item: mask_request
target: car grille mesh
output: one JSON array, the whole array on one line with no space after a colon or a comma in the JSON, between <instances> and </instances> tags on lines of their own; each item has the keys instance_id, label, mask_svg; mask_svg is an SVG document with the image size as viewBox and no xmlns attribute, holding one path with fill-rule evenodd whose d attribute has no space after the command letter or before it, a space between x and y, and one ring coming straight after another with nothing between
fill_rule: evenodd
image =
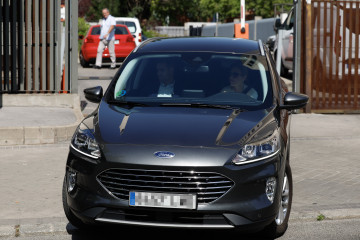
<instances>
[{"instance_id":1,"label":"car grille mesh","mask_svg":"<svg viewBox=\"0 0 360 240\"><path fill-rule=\"evenodd\" d=\"M161 192L176 193L192 193L197 194L198 203L209 203L219 198L227 192L234 184L231 180L217 173L197 172L174 171L140 170L118 169L109 169L98 175L97 178L102 185L117 198L125 200L129 200L129 191Z\"/></svg>"}]
</instances>

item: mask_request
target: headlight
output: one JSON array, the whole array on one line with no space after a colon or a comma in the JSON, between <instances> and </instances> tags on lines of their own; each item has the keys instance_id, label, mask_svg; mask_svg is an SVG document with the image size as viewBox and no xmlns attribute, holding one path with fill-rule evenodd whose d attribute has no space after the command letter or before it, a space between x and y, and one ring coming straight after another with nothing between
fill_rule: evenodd
<instances>
[{"instance_id":1,"label":"headlight","mask_svg":"<svg viewBox=\"0 0 360 240\"><path fill-rule=\"evenodd\" d=\"M262 140L246 144L246 145L242 147L242 148L232 161L232 163L236 165L240 165L254 162L266 159L271 157L275 155L279 152L280 146L280 140L279 131L275 130Z\"/></svg>"},{"instance_id":2,"label":"headlight","mask_svg":"<svg viewBox=\"0 0 360 240\"><path fill-rule=\"evenodd\" d=\"M97 159L101 156L100 149L98 143L97 143L91 130L87 128L86 124L81 123L77 129L72 139L71 143L71 147L77 151L89 157Z\"/></svg>"}]
</instances>

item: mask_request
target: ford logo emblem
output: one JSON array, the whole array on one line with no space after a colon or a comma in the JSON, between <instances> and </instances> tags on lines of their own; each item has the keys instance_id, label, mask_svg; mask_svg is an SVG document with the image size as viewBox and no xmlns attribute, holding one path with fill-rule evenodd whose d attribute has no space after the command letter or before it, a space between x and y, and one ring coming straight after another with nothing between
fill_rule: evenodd
<instances>
[{"instance_id":1,"label":"ford logo emblem","mask_svg":"<svg viewBox=\"0 0 360 240\"><path fill-rule=\"evenodd\" d=\"M155 152L154 155L159 158L172 158L176 155L174 153L166 151L157 151L159 152Z\"/></svg>"}]
</instances>

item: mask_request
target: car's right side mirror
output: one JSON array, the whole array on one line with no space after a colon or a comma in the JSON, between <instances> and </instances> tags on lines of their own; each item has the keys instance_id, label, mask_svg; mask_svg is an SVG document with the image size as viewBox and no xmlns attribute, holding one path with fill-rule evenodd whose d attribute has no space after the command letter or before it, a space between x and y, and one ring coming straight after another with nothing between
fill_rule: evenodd
<instances>
[{"instance_id":1,"label":"car's right side mirror","mask_svg":"<svg viewBox=\"0 0 360 240\"><path fill-rule=\"evenodd\" d=\"M291 92L289 92L285 94L283 105L280 106L281 109L292 110L299 109L304 107L307 105L309 98L308 96L303 94Z\"/></svg>"}]
</instances>

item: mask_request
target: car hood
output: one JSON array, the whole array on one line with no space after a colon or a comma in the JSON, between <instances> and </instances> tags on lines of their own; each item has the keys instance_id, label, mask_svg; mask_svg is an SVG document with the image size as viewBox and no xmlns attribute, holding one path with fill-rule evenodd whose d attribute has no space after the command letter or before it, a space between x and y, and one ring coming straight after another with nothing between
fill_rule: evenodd
<instances>
[{"instance_id":1,"label":"car hood","mask_svg":"<svg viewBox=\"0 0 360 240\"><path fill-rule=\"evenodd\" d=\"M89 128L93 128L96 139L108 157L113 156L117 156L138 155L140 150L142 151L146 150L151 156L155 152L160 151L181 152L186 156L193 157L195 151L206 152L209 158L218 154L220 149L229 156L233 156L239 149L257 130L268 123L274 121L273 113L273 109L253 111L244 111L223 109L203 108L177 107L135 107L129 110L114 105L110 105L102 101L97 112L92 116L83 121Z\"/></svg>"}]
</instances>

